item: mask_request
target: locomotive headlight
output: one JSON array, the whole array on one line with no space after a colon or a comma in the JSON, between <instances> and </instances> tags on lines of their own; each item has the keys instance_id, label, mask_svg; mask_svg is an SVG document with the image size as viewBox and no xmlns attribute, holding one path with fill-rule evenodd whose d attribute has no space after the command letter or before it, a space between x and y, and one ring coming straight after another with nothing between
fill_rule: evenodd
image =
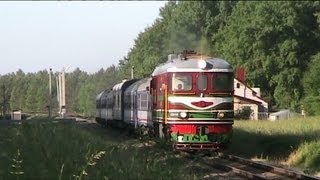
<instances>
[{"instance_id":1,"label":"locomotive headlight","mask_svg":"<svg viewBox=\"0 0 320 180\"><path fill-rule=\"evenodd\" d=\"M218 114L218 118L222 118L226 115L222 112L219 112Z\"/></svg>"},{"instance_id":2,"label":"locomotive headlight","mask_svg":"<svg viewBox=\"0 0 320 180\"><path fill-rule=\"evenodd\" d=\"M198 67L202 69L205 69L207 65L206 61L201 59L201 60L198 61Z\"/></svg>"},{"instance_id":3,"label":"locomotive headlight","mask_svg":"<svg viewBox=\"0 0 320 180\"><path fill-rule=\"evenodd\" d=\"M180 112L179 115L181 118L186 118L187 117L187 113L185 112Z\"/></svg>"}]
</instances>

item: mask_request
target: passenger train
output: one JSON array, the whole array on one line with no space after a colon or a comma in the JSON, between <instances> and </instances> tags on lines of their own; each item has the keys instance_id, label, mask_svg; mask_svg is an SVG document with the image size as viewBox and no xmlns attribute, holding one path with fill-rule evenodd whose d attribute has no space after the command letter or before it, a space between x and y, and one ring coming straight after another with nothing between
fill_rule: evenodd
<instances>
[{"instance_id":1,"label":"passenger train","mask_svg":"<svg viewBox=\"0 0 320 180\"><path fill-rule=\"evenodd\" d=\"M147 78L126 80L114 86L112 89L103 91L97 96L96 101L97 108L96 115L96 121L101 124L110 125L115 125L119 127L129 126L135 128L141 128L148 129L149 133L154 134L158 137L167 139L171 141L175 149L189 150L196 149L202 149L217 150L224 147L229 143L232 135L233 129L232 129L234 113L233 108L233 70L231 65L226 61L222 59L199 55L194 52L186 52L179 55L172 54L168 56L168 61L156 67L151 76Z\"/></svg>"}]
</instances>

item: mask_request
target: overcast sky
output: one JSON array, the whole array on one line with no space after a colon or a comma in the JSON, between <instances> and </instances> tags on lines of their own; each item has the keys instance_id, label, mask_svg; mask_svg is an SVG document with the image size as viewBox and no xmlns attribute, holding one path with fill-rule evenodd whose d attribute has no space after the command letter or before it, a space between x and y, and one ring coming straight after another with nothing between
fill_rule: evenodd
<instances>
[{"instance_id":1,"label":"overcast sky","mask_svg":"<svg viewBox=\"0 0 320 180\"><path fill-rule=\"evenodd\" d=\"M1 75L21 69L25 72L35 72L46 69L52 68L54 72L59 71L64 67L69 67L69 72L78 67L82 70L92 73L97 71L101 68L106 68L113 64L117 66L118 60L126 56L129 51L133 46L134 40L147 26L151 26L154 21L159 17L159 8L164 6L166 2L162 1L144 1L140 2L116 1L96 1L92 2L84 1L71 2L63 1L51 1L47 2L43 1L38 2L32 1L28 2L18 1L8 2L0 2L0 73Z\"/></svg>"}]
</instances>

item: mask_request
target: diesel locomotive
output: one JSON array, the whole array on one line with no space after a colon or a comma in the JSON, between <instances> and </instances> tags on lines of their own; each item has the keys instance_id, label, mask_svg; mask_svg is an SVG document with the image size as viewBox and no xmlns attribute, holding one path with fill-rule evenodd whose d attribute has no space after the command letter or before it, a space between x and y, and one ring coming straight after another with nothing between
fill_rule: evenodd
<instances>
[{"instance_id":1,"label":"diesel locomotive","mask_svg":"<svg viewBox=\"0 0 320 180\"><path fill-rule=\"evenodd\" d=\"M228 62L222 59L200 55L193 52L176 55L171 53L168 57L168 61L156 67L151 76L143 79L135 79L127 80L115 85L112 89L103 91L97 96L96 101L97 108L96 115L96 121L101 124L110 125L115 125L119 127L129 126L135 128L140 128L147 129L149 133L154 134L158 137L167 139L172 142L175 149L189 150L196 149L202 149L217 150L227 145L230 141L233 131L232 127L234 114L233 105L233 68Z\"/></svg>"}]
</instances>

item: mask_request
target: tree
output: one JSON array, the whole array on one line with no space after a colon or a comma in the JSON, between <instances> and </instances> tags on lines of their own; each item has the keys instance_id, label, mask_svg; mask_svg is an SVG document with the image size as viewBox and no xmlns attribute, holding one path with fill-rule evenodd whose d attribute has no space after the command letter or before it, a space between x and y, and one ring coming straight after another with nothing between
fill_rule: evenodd
<instances>
[{"instance_id":1,"label":"tree","mask_svg":"<svg viewBox=\"0 0 320 180\"><path fill-rule=\"evenodd\" d=\"M87 73L83 71L78 68L76 68L73 72L69 73L66 73L66 88L66 104L68 112L75 113L79 112L80 105L78 103L76 98L77 98L79 91L80 87L85 85L86 81L89 76L88 73Z\"/></svg>"},{"instance_id":2,"label":"tree","mask_svg":"<svg viewBox=\"0 0 320 180\"><path fill-rule=\"evenodd\" d=\"M238 2L234 8L225 25L219 30L215 36L215 48L219 55L232 62L235 67L242 66L246 69L248 77L247 76L248 83L252 86L256 86L261 88L263 94L275 100L279 108L290 108L297 109L302 96L303 90L301 79L306 68L311 55L315 53L320 46L320 41L317 35L316 17L314 15L315 10L319 6L313 2L273 2Z\"/></svg>"},{"instance_id":3,"label":"tree","mask_svg":"<svg viewBox=\"0 0 320 180\"><path fill-rule=\"evenodd\" d=\"M15 75L13 83L13 88L11 93L10 104L12 110L23 110L25 103L25 94L27 89L26 76L24 72L20 69L15 73Z\"/></svg>"},{"instance_id":4,"label":"tree","mask_svg":"<svg viewBox=\"0 0 320 180\"><path fill-rule=\"evenodd\" d=\"M320 66L320 52L313 56L312 56L308 71L306 72L303 80L303 84L305 92L305 97L303 101L303 104L304 108L309 115L320 115L320 108L319 110L320 104L320 70L319 72Z\"/></svg>"}]
</instances>

